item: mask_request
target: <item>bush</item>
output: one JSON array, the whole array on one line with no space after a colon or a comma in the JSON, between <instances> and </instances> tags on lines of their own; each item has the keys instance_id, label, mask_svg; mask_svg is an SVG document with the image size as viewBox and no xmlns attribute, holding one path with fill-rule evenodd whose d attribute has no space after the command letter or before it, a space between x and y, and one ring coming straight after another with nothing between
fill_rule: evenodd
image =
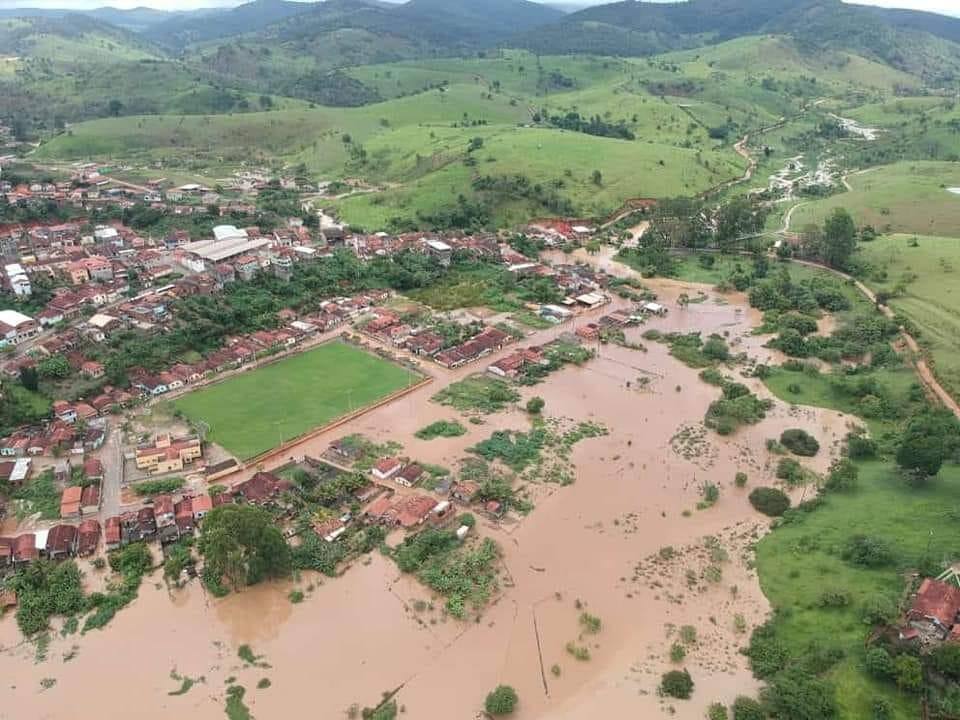
<instances>
[{"instance_id":1,"label":"bush","mask_svg":"<svg viewBox=\"0 0 960 720\"><path fill-rule=\"evenodd\" d=\"M796 485L801 483L803 479L803 469L799 462L792 458L782 458L778 463L776 470L776 477L787 482L789 485Z\"/></svg>"},{"instance_id":2,"label":"bush","mask_svg":"<svg viewBox=\"0 0 960 720\"><path fill-rule=\"evenodd\" d=\"M876 457L878 453L878 447L876 442L869 438L859 433L850 433L847 437L847 451L848 457L854 460L863 459L872 459Z\"/></svg>"},{"instance_id":3,"label":"bush","mask_svg":"<svg viewBox=\"0 0 960 720\"><path fill-rule=\"evenodd\" d=\"M694 687L694 683L689 673L685 670L674 670L663 674L659 690L662 695L679 699L689 699L692 694Z\"/></svg>"},{"instance_id":4,"label":"bush","mask_svg":"<svg viewBox=\"0 0 960 720\"><path fill-rule=\"evenodd\" d=\"M725 705L717 702L710 705L707 712L707 716L708 720L728 720L728 711Z\"/></svg>"},{"instance_id":5,"label":"bush","mask_svg":"<svg viewBox=\"0 0 960 720\"><path fill-rule=\"evenodd\" d=\"M686 658L686 649L679 643L673 643L670 649L670 660L674 663L680 663Z\"/></svg>"},{"instance_id":6,"label":"bush","mask_svg":"<svg viewBox=\"0 0 960 720\"><path fill-rule=\"evenodd\" d=\"M735 486L742 488L746 486L748 479L747 473L742 472L737 472L735 478Z\"/></svg>"},{"instance_id":7,"label":"bush","mask_svg":"<svg viewBox=\"0 0 960 720\"><path fill-rule=\"evenodd\" d=\"M842 458L832 462L824 489L831 492L848 492L855 489L858 481L859 469L850 459Z\"/></svg>"},{"instance_id":8,"label":"bush","mask_svg":"<svg viewBox=\"0 0 960 720\"><path fill-rule=\"evenodd\" d=\"M783 514L790 506L790 499L785 493L776 488L762 487L757 487L749 494L749 500L752 506L758 511L771 517L777 517Z\"/></svg>"},{"instance_id":9,"label":"bush","mask_svg":"<svg viewBox=\"0 0 960 720\"><path fill-rule=\"evenodd\" d=\"M765 720L766 714L758 701L752 698L745 696L738 696L735 700L732 706L732 720Z\"/></svg>"},{"instance_id":10,"label":"bush","mask_svg":"<svg viewBox=\"0 0 960 720\"><path fill-rule=\"evenodd\" d=\"M496 716L507 715L513 713L518 703L518 696L515 690L511 686L501 685L487 695L485 702L485 709L488 714Z\"/></svg>"},{"instance_id":11,"label":"bush","mask_svg":"<svg viewBox=\"0 0 960 720\"><path fill-rule=\"evenodd\" d=\"M871 568L876 568L888 566L893 562L894 556L893 552L889 545L883 538L858 534L849 537L841 553L842 559L854 565Z\"/></svg>"},{"instance_id":12,"label":"bush","mask_svg":"<svg viewBox=\"0 0 960 720\"><path fill-rule=\"evenodd\" d=\"M818 603L819 607L824 608L840 608L847 607L851 601L851 595L846 589L829 589L822 592L819 598Z\"/></svg>"},{"instance_id":13,"label":"bush","mask_svg":"<svg viewBox=\"0 0 960 720\"><path fill-rule=\"evenodd\" d=\"M777 638L771 626L767 623L756 628L751 635L750 643L746 651L752 671L757 678L764 679L771 677L782 670L786 665L788 658L787 650Z\"/></svg>"},{"instance_id":14,"label":"bush","mask_svg":"<svg viewBox=\"0 0 960 720\"><path fill-rule=\"evenodd\" d=\"M788 429L781 434L780 443L786 447L795 454L800 456L809 457L816 455L820 447L818 441L803 429Z\"/></svg>"},{"instance_id":15,"label":"bush","mask_svg":"<svg viewBox=\"0 0 960 720\"><path fill-rule=\"evenodd\" d=\"M526 404L527 413L536 415L540 414L545 406L545 402L543 398L537 396L530 398Z\"/></svg>"},{"instance_id":16,"label":"bush","mask_svg":"<svg viewBox=\"0 0 960 720\"><path fill-rule=\"evenodd\" d=\"M730 359L730 353L726 343L723 339L717 336L712 336L703 344L702 351L703 355L711 360L725 362Z\"/></svg>"},{"instance_id":17,"label":"bush","mask_svg":"<svg viewBox=\"0 0 960 720\"><path fill-rule=\"evenodd\" d=\"M794 669L778 674L762 692L762 696L766 709L776 718L795 720L827 720L836 716L835 695L834 689L825 682L799 669Z\"/></svg>"},{"instance_id":18,"label":"bush","mask_svg":"<svg viewBox=\"0 0 960 720\"><path fill-rule=\"evenodd\" d=\"M897 604L887 596L879 595L873 595L866 600L861 610L861 619L864 624L871 626L888 624L894 620L897 616L898 612Z\"/></svg>"}]
</instances>

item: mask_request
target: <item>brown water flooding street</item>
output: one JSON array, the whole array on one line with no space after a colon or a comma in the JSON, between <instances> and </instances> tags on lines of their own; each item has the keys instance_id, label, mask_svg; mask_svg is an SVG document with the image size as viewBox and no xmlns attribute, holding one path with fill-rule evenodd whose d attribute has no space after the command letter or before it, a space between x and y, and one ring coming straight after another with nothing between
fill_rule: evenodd
<instances>
[{"instance_id":1,"label":"brown water flooding street","mask_svg":"<svg viewBox=\"0 0 960 720\"><path fill-rule=\"evenodd\" d=\"M246 702L258 720L295 717L342 718L351 704L375 705L383 692L401 687L398 700L411 720L470 720L479 716L486 693L500 682L515 686L520 696L519 720L584 720L605 717L667 717L670 704L677 718L702 719L707 705L758 689L739 648L770 609L749 566L749 547L769 523L746 500L751 486L773 483L775 460L764 444L788 427L804 427L819 439L824 450L807 465L823 473L847 430L847 419L837 413L777 404L764 421L725 439L701 427L707 405L720 394L654 342L643 352L607 345L585 367L564 369L522 395L544 397L547 416L604 423L611 433L575 445L576 482L568 487L539 486L534 493L536 507L528 517L498 527L481 520L478 531L495 539L503 550L502 592L477 622L463 623L444 617L439 608L416 611L414 601L431 601L430 592L377 553L358 561L339 578L303 577L297 587L316 586L299 605L287 600L291 582L261 586L215 601L195 581L185 590L168 592L157 572L143 583L139 599L104 630L63 639L55 632L45 662L36 663L34 646L22 643L12 616L0 621L0 672L5 682L0 718L168 717L222 718L227 677L247 688ZM419 441L412 434L433 420L453 418L457 412L428 402L439 387L480 367L449 373L436 368L437 382L305 444L299 454L319 454L334 438L353 432L404 443L404 455L453 468L468 448L497 429L526 429L530 422L520 409L495 415L460 438ZM763 339L749 333L759 319L740 295L714 296L681 310L674 303L680 291L695 296L698 287L674 282L648 281L672 311L647 325L658 329L725 333L734 350L766 362ZM696 684L692 701L665 701L655 694L661 673L670 668L669 649L682 625L694 625L698 636L684 661ZM720 500L708 510L695 509L706 480L721 486ZM582 608L602 619L601 632L584 636L578 621ZM236 653L245 642L271 667L246 667ZM170 673L204 679L183 695L168 695L180 686ZM706 547L705 536L715 536L729 559L719 563ZM570 642L589 650L590 660L576 660L565 648ZM707 580L703 574L709 564L720 564L723 577ZM741 469L750 476L747 488L735 488L733 478ZM761 396L770 396L758 380L742 380ZM41 689L44 677L57 680L53 688ZM62 661L73 645L78 646L74 660ZM255 688L261 677L272 681L268 689ZM585 258L588 262L609 263L609 257Z\"/></svg>"}]
</instances>

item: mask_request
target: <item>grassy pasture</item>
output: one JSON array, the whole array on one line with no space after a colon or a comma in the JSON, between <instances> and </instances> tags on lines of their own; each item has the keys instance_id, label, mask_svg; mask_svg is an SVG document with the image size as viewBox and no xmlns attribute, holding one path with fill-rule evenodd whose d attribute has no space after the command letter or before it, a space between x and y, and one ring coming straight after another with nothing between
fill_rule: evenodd
<instances>
[{"instance_id":1,"label":"grassy pasture","mask_svg":"<svg viewBox=\"0 0 960 720\"><path fill-rule=\"evenodd\" d=\"M960 534L953 512L960 499L960 467L946 464L939 477L926 488L913 489L899 478L891 461L859 462L859 485L853 492L828 494L822 506L812 513L800 513L797 519L770 532L757 544L757 566L762 589L777 612L774 622L777 638L785 645L790 657L800 657L813 642L843 651L843 657L826 675L834 685L840 720L856 720L871 716L874 700L881 696L893 706L893 719L917 718L918 704L914 696L898 692L892 683L882 683L869 678L863 667L864 639L870 628L861 621L861 608L871 598L879 595L898 601L904 590L903 568L915 567L923 556L952 563ZM785 402L825 407L851 413L857 410L831 391L827 375L810 376L805 373L777 371L766 381L771 390ZM896 560L893 566L874 569L858 567L841 560L839 549L855 533L883 538L893 546ZM916 378L907 370L878 372L878 379L889 388L893 397L899 397L906 408L911 406L906 394ZM820 607L819 597L826 590L848 591L853 601L846 608ZM895 422L865 421L876 438L896 430ZM788 385L799 385L800 393L788 392Z\"/></svg>"},{"instance_id":2,"label":"grassy pasture","mask_svg":"<svg viewBox=\"0 0 960 720\"><path fill-rule=\"evenodd\" d=\"M350 412L371 404L419 379L416 375L398 366L343 343L334 342L231 378L219 384L190 393L174 401L174 406L191 420L206 422L210 427L208 438L242 459L247 459Z\"/></svg>"},{"instance_id":3,"label":"grassy pasture","mask_svg":"<svg viewBox=\"0 0 960 720\"><path fill-rule=\"evenodd\" d=\"M891 291L895 286L907 280L905 293L888 301L891 307L914 322L920 330L920 342L929 350L937 376L953 396L960 396L960 284L956 274L960 265L960 239L953 238L920 236L916 238L918 247L910 247L915 235L890 235L869 243L861 243L858 256L874 269L864 281L875 290Z\"/></svg>"},{"instance_id":4,"label":"grassy pasture","mask_svg":"<svg viewBox=\"0 0 960 720\"><path fill-rule=\"evenodd\" d=\"M835 207L846 207L859 225L870 224L882 232L916 233L960 237L960 195L949 193L946 188L960 185L960 167L956 163L919 161L908 161L880 167L848 178L852 191L802 205L793 213L791 229L800 231L807 223L821 224Z\"/></svg>"}]
</instances>

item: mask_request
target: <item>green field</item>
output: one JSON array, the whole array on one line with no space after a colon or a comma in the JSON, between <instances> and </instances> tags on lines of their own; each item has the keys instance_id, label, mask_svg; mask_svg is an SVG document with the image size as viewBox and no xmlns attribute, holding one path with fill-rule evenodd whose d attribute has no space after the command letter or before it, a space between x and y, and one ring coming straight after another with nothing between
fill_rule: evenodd
<instances>
[{"instance_id":1,"label":"green field","mask_svg":"<svg viewBox=\"0 0 960 720\"><path fill-rule=\"evenodd\" d=\"M877 595L899 602L905 587L905 568L914 568L925 556L936 564L955 562L960 532L952 511L960 502L960 467L947 464L929 486L916 490L902 480L889 460L859 461L859 484L853 492L827 494L821 507L810 513L801 513L763 538L757 546L757 565L761 586L775 610L773 623L777 639L784 645L790 658L797 661L814 647L840 650L841 658L824 676L834 686L839 710L838 720L858 720L871 717L874 700L882 697L892 704L895 719L910 720L919 716L917 696L897 692L895 684L875 681L863 670L864 641L870 628L860 619L864 602ZM779 370L766 381L770 388L782 401L837 409L850 414L857 410L830 389L828 376ZM854 566L841 559L839 549L854 534L864 534L884 539L894 548L895 564L873 570ZM918 405L910 399L910 388L917 380L909 370L879 371L876 376L906 413ZM882 444L896 438L897 421L870 420L864 423ZM848 591L853 601L846 607L820 607L819 597L826 590ZM789 392L788 386L799 386L799 392Z\"/></svg>"},{"instance_id":2,"label":"green field","mask_svg":"<svg viewBox=\"0 0 960 720\"><path fill-rule=\"evenodd\" d=\"M375 356L340 342L331 342L318 348L236 376L214 386L191 393L175 401L174 406L192 421L203 421L209 425L208 440L217 443L239 458L248 459L310 430L324 425L345 414L371 404L419 379L417 375Z\"/></svg>"},{"instance_id":3,"label":"green field","mask_svg":"<svg viewBox=\"0 0 960 720\"><path fill-rule=\"evenodd\" d=\"M889 304L894 310L910 319L920 330L918 341L929 351L937 377L953 397L960 397L960 285L956 276L960 263L960 239L941 237L916 236L917 247L911 247L915 236L893 235L880 238L870 243L861 243L858 257L869 265L871 269L863 281L874 290L892 292L899 284L904 289L889 300ZM960 206L960 195L956 201Z\"/></svg>"},{"instance_id":4,"label":"green field","mask_svg":"<svg viewBox=\"0 0 960 720\"><path fill-rule=\"evenodd\" d=\"M845 207L859 225L872 225L881 232L918 233L960 237L960 196L947 191L947 187L960 187L960 167L957 163L910 161L878 167L867 172L850 176L849 182L853 190L802 205L793 213L790 230L799 231L809 224L820 224L835 207Z\"/></svg>"}]
</instances>

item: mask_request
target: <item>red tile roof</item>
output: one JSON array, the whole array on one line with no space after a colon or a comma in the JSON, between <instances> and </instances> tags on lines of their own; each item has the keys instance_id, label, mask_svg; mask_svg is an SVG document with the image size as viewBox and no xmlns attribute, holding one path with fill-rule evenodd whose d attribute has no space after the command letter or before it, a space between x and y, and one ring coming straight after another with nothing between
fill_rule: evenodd
<instances>
[{"instance_id":1,"label":"red tile roof","mask_svg":"<svg viewBox=\"0 0 960 720\"><path fill-rule=\"evenodd\" d=\"M910 611L910 616L917 619L934 619L946 628L950 628L954 623L960 610L960 588L927 577L922 583L918 591Z\"/></svg>"}]
</instances>

